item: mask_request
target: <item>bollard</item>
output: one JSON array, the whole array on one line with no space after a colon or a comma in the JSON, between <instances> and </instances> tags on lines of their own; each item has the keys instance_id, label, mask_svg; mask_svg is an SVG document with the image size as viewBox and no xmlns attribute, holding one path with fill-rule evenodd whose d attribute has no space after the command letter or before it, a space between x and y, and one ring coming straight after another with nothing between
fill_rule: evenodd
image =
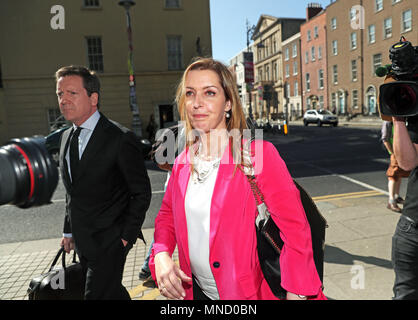
<instances>
[{"instance_id":1,"label":"bollard","mask_svg":"<svg viewBox=\"0 0 418 320\"><path fill-rule=\"evenodd\" d=\"M287 135L288 133L288 128L286 120L284 122L284 135Z\"/></svg>"}]
</instances>

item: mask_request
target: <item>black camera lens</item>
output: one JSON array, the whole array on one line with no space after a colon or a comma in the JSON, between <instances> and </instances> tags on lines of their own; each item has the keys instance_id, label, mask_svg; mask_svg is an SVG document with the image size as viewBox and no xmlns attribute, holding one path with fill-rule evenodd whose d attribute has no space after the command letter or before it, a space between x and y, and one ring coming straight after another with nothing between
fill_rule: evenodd
<instances>
[{"instance_id":1,"label":"black camera lens","mask_svg":"<svg viewBox=\"0 0 418 320\"><path fill-rule=\"evenodd\" d=\"M381 113L388 116L395 116L404 117L413 116L418 114L418 83L411 81L396 81L381 85L380 88L379 101Z\"/></svg>"},{"instance_id":2,"label":"black camera lens","mask_svg":"<svg viewBox=\"0 0 418 320\"><path fill-rule=\"evenodd\" d=\"M45 138L38 136L26 138L13 139L0 148L0 205L7 204L13 204L19 207L24 208L43 205L49 203L58 182L58 171L56 166L45 146Z\"/></svg>"}]
</instances>

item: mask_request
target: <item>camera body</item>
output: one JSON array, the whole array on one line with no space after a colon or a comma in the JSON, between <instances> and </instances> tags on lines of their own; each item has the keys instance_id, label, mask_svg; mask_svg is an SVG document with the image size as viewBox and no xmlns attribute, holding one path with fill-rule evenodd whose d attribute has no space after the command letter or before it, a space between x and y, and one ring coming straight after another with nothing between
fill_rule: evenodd
<instances>
[{"instance_id":1,"label":"camera body","mask_svg":"<svg viewBox=\"0 0 418 320\"><path fill-rule=\"evenodd\" d=\"M384 83L379 87L379 109L380 115L383 120L392 121L392 116L405 117L410 117L418 115L418 46L414 46L402 37L399 43L392 45L389 51L389 58L393 64L381 67L376 70L376 74L380 77L386 76Z\"/></svg>"}]
</instances>

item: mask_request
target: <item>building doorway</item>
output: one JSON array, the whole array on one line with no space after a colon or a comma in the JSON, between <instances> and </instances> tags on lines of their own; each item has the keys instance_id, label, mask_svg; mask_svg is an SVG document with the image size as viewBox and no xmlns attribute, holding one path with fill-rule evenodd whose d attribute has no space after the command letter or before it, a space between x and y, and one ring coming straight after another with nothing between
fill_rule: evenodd
<instances>
[{"instance_id":1,"label":"building doorway","mask_svg":"<svg viewBox=\"0 0 418 320\"><path fill-rule=\"evenodd\" d=\"M346 113L345 104L345 94L343 90L340 90L338 93L338 113L340 114L344 114Z\"/></svg>"},{"instance_id":2,"label":"building doorway","mask_svg":"<svg viewBox=\"0 0 418 320\"><path fill-rule=\"evenodd\" d=\"M173 106L172 104L168 104L166 105L159 105L159 119L160 123L159 124L160 128L163 128L171 126L175 124L174 121L174 117Z\"/></svg>"},{"instance_id":3,"label":"building doorway","mask_svg":"<svg viewBox=\"0 0 418 320\"><path fill-rule=\"evenodd\" d=\"M377 113L376 102L376 89L372 86L371 86L367 89L366 93L366 97L367 109L366 113L373 115Z\"/></svg>"}]
</instances>

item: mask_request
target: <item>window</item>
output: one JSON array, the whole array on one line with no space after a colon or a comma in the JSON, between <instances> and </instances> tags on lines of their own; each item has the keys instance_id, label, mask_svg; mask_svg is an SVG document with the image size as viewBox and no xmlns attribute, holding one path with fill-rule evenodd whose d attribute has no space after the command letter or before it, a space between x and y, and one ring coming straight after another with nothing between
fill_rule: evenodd
<instances>
[{"instance_id":1,"label":"window","mask_svg":"<svg viewBox=\"0 0 418 320\"><path fill-rule=\"evenodd\" d=\"M353 81L357 81L357 60L352 60L351 63L351 80Z\"/></svg>"},{"instance_id":2,"label":"window","mask_svg":"<svg viewBox=\"0 0 418 320\"><path fill-rule=\"evenodd\" d=\"M100 7L100 3L99 0L84 0L84 7Z\"/></svg>"},{"instance_id":3,"label":"window","mask_svg":"<svg viewBox=\"0 0 418 320\"><path fill-rule=\"evenodd\" d=\"M288 82L285 87L285 97L290 97L290 92L291 94L290 89L290 85Z\"/></svg>"},{"instance_id":4,"label":"window","mask_svg":"<svg viewBox=\"0 0 418 320\"><path fill-rule=\"evenodd\" d=\"M331 29L334 30L337 28L337 21L335 17L331 19Z\"/></svg>"},{"instance_id":5,"label":"window","mask_svg":"<svg viewBox=\"0 0 418 320\"><path fill-rule=\"evenodd\" d=\"M287 46L285 49L285 61L289 60L289 49Z\"/></svg>"},{"instance_id":6,"label":"window","mask_svg":"<svg viewBox=\"0 0 418 320\"><path fill-rule=\"evenodd\" d=\"M322 58L322 48L320 45L318 48L318 60L321 60Z\"/></svg>"},{"instance_id":7,"label":"window","mask_svg":"<svg viewBox=\"0 0 418 320\"><path fill-rule=\"evenodd\" d=\"M180 0L165 0L165 8L171 8L169 9L176 8L180 8Z\"/></svg>"},{"instance_id":8,"label":"window","mask_svg":"<svg viewBox=\"0 0 418 320\"><path fill-rule=\"evenodd\" d=\"M292 47L292 55L293 59L295 57L297 57L297 45L295 42Z\"/></svg>"},{"instance_id":9,"label":"window","mask_svg":"<svg viewBox=\"0 0 418 320\"><path fill-rule=\"evenodd\" d=\"M373 75L375 75L375 73L376 69L382 65L382 54L377 54L373 55Z\"/></svg>"},{"instance_id":10,"label":"window","mask_svg":"<svg viewBox=\"0 0 418 320\"><path fill-rule=\"evenodd\" d=\"M337 40L333 40L332 43L332 49L333 55L337 55L338 53L338 44Z\"/></svg>"},{"instance_id":11,"label":"window","mask_svg":"<svg viewBox=\"0 0 418 320\"><path fill-rule=\"evenodd\" d=\"M290 69L288 64L286 64L285 67L285 76L287 79L290 75Z\"/></svg>"},{"instance_id":12,"label":"window","mask_svg":"<svg viewBox=\"0 0 418 320\"><path fill-rule=\"evenodd\" d=\"M310 74L308 73L307 72L305 76L306 82L306 90L309 91L310 91Z\"/></svg>"},{"instance_id":13,"label":"window","mask_svg":"<svg viewBox=\"0 0 418 320\"><path fill-rule=\"evenodd\" d=\"M352 32L350 35L350 47L352 50L357 48L357 36L356 32Z\"/></svg>"},{"instance_id":14,"label":"window","mask_svg":"<svg viewBox=\"0 0 418 320\"><path fill-rule=\"evenodd\" d=\"M333 109L336 109L336 99L337 101L336 97L336 93L335 92L331 94L331 105Z\"/></svg>"},{"instance_id":15,"label":"window","mask_svg":"<svg viewBox=\"0 0 418 320\"><path fill-rule=\"evenodd\" d=\"M315 47L312 47L311 50L311 60L314 61L316 60Z\"/></svg>"},{"instance_id":16,"label":"window","mask_svg":"<svg viewBox=\"0 0 418 320\"><path fill-rule=\"evenodd\" d=\"M102 43L101 37L86 37L87 44L88 58L89 68L92 70L99 72L103 72L104 70L103 58Z\"/></svg>"},{"instance_id":17,"label":"window","mask_svg":"<svg viewBox=\"0 0 418 320\"><path fill-rule=\"evenodd\" d=\"M368 41L371 45L371 43L375 43L376 39L375 38L375 25L371 25L369 26L368 27Z\"/></svg>"},{"instance_id":18,"label":"window","mask_svg":"<svg viewBox=\"0 0 418 320\"><path fill-rule=\"evenodd\" d=\"M273 63L273 81L277 81L277 63Z\"/></svg>"},{"instance_id":19,"label":"window","mask_svg":"<svg viewBox=\"0 0 418 320\"><path fill-rule=\"evenodd\" d=\"M324 98L321 94L319 97L319 103L320 109L323 109L324 107Z\"/></svg>"},{"instance_id":20,"label":"window","mask_svg":"<svg viewBox=\"0 0 418 320\"><path fill-rule=\"evenodd\" d=\"M168 70L178 70L182 69L183 65L182 48L182 37L177 35L172 35L174 36L167 36L167 48L168 66Z\"/></svg>"},{"instance_id":21,"label":"window","mask_svg":"<svg viewBox=\"0 0 418 320\"><path fill-rule=\"evenodd\" d=\"M392 18L388 18L384 20L384 38L390 38L392 35Z\"/></svg>"},{"instance_id":22,"label":"window","mask_svg":"<svg viewBox=\"0 0 418 320\"><path fill-rule=\"evenodd\" d=\"M265 67L266 80L269 81L270 81L270 72L269 67L267 64Z\"/></svg>"},{"instance_id":23,"label":"window","mask_svg":"<svg viewBox=\"0 0 418 320\"><path fill-rule=\"evenodd\" d=\"M352 104L353 108L357 108L358 106L358 90L353 90L352 93Z\"/></svg>"},{"instance_id":24,"label":"window","mask_svg":"<svg viewBox=\"0 0 418 320\"><path fill-rule=\"evenodd\" d=\"M402 13L402 32L406 32L412 30L412 10L410 9L403 12Z\"/></svg>"},{"instance_id":25,"label":"window","mask_svg":"<svg viewBox=\"0 0 418 320\"><path fill-rule=\"evenodd\" d=\"M349 18L350 22L356 21L357 17L357 9L354 7L353 6L350 10L349 14Z\"/></svg>"},{"instance_id":26,"label":"window","mask_svg":"<svg viewBox=\"0 0 418 320\"><path fill-rule=\"evenodd\" d=\"M298 65L297 61L294 61L293 64L293 75L297 75L298 73Z\"/></svg>"},{"instance_id":27,"label":"window","mask_svg":"<svg viewBox=\"0 0 418 320\"><path fill-rule=\"evenodd\" d=\"M375 12L379 12L379 11L383 10L383 0L375 0Z\"/></svg>"},{"instance_id":28,"label":"window","mask_svg":"<svg viewBox=\"0 0 418 320\"><path fill-rule=\"evenodd\" d=\"M319 89L323 89L324 87L324 74L323 69L320 69L318 72L318 87Z\"/></svg>"},{"instance_id":29,"label":"window","mask_svg":"<svg viewBox=\"0 0 418 320\"><path fill-rule=\"evenodd\" d=\"M305 53L305 63L307 64L309 61L309 53L307 50Z\"/></svg>"},{"instance_id":30,"label":"window","mask_svg":"<svg viewBox=\"0 0 418 320\"><path fill-rule=\"evenodd\" d=\"M338 67L337 65L333 65L333 83L336 84L338 83Z\"/></svg>"},{"instance_id":31,"label":"window","mask_svg":"<svg viewBox=\"0 0 418 320\"><path fill-rule=\"evenodd\" d=\"M402 0L392 0L392 4L395 4L400 2Z\"/></svg>"},{"instance_id":32,"label":"window","mask_svg":"<svg viewBox=\"0 0 418 320\"><path fill-rule=\"evenodd\" d=\"M316 25L314 28L314 38L318 38L318 28Z\"/></svg>"},{"instance_id":33,"label":"window","mask_svg":"<svg viewBox=\"0 0 418 320\"><path fill-rule=\"evenodd\" d=\"M294 96L298 96L299 95L298 86L298 81L295 81L294 84Z\"/></svg>"},{"instance_id":34,"label":"window","mask_svg":"<svg viewBox=\"0 0 418 320\"><path fill-rule=\"evenodd\" d=\"M311 30L308 30L307 33L307 41L311 41Z\"/></svg>"}]
</instances>

